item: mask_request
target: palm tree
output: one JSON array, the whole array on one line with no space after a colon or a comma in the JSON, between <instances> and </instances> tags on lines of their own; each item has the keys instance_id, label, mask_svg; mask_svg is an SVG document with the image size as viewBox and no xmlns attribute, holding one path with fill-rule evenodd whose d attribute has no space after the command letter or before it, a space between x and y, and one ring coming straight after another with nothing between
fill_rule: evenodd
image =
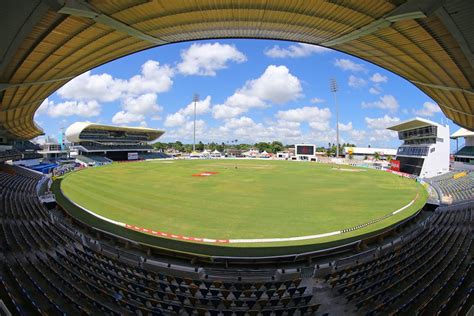
<instances>
[{"instance_id":1,"label":"palm tree","mask_svg":"<svg viewBox=\"0 0 474 316\"><path fill-rule=\"evenodd\" d=\"M376 161L380 160L381 157L379 152L375 152L374 154L374 158Z\"/></svg>"},{"instance_id":2,"label":"palm tree","mask_svg":"<svg viewBox=\"0 0 474 316\"><path fill-rule=\"evenodd\" d=\"M392 159L392 156L390 155L389 154L386 158L386 159L389 163Z\"/></svg>"}]
</instances>

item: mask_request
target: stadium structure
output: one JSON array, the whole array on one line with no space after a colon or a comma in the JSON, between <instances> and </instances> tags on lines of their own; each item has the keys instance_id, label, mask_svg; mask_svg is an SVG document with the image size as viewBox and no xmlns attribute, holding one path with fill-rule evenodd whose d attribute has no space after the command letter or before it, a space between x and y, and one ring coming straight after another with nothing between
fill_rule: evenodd
<instances>
[{"instance_id":1,"label":"stadium structure","mask_svg":"<svg viewBox=\"0 0 474 316\"><path fill-rule=\"evenodd\" d=\"M144 49L182 41L213 38L269 38L316 44L352 54L385 68L407 79L436 101L446 116L471 132L474 128L474 34L472 30L473 3L467 0L373 1L189 1L7 0L0 3L0 174L0 309L2 314L27 315L101 314L116 315L358 315L362 314L471 315L473 310L472 242L474 174L468 170L449 170L430 159L444 148L445 135L443 127L416 119L398 127L404 150L398 153L400 170L374 170L364 166L307 162L243 160L157 160L83 168L53 181L51 176L13 163L23 159L37 159L37 147L28 141L44 132L34 123L34 114L44 99L74 77L101 64ZM156 218L141 218L142 225L113 219L118 215L138 219L142 207L160 202L158 223L166 227L181 227L215 236L184 235L148 227ZM231 190L201 207L220 211L197 215L185 194L197 188L202 195L194 204L225 183ZM230 220L225 211L231 206L240 207L234 214L251 213L250 198L264 193L272 196L266 200L253 198L267 215L239 226L247 217ZM297 199L303 193L308 199L319 193L321 201L308 203L320 217L297 215L306 205L294 203L291 209L281 209L287 198ZM249 177L259 177L270 190L242 185ZM108 141L116 136L114 127L106 127ZM420 140L409 133L415 128L423 128ZM85 127L72 134L80 144ZM405 151L409 147L429 147L427 154L424 150ZM402 203L393 209L373 206ZM341 203L349 193L355 203ZM207 223L221 223L215 233ZM222 240L218 234L240 233ZM231 199L238 194L247 204ZM313 226L329 230L309 232ZM123 189L115 196L110 187ZM109 211L109 216L100 215L101 208ZM283 236L284 232L299 234Z\"/></svg>"},{"instance_id":2,"label":"stadium structure","mask_svg":"<svg viewBox=\"0 0 474 316\"><path fill-rule=\"evenodd\" d=\"M76 122L67 128L65 135L67 140L70 144L71 148L77 151L76 159L86 164L91 164L98 165L115 161L146 159L157 158L166 158L165 154L152 152L152 147L149 143L157 140L165 132L159 130L141 127L133 127L113 126L81 122Z\"/></svg>"},{"instance_id":3,"label":"stadium structure","mask_svg":"<svg viewBox=\"0 0 474 316\"><path fill-rule=\"evenodd\" d=\"M456 140L456 151L454 155L454 167L464 169L462 168L467 168L474 171L474 132L462 128L457 131L451 135L451 139ZM459 148L459 139L464 137L464 146L461 148Z\"/></svg>"},{"instance_id":4,"label":"stadium structure","mask_svg":"<svg viewBox=\"0 0 474 316\"><path fill-rule=\"evenodd\" d=\"M446 173L449 169L450 137L448 125L442 125L425 119L417 117L390 127L387 129L398 132L399 139L404 143L398 148L396 156L397 169L403 172L429 178Z\"/></svg>"}]
</instances>

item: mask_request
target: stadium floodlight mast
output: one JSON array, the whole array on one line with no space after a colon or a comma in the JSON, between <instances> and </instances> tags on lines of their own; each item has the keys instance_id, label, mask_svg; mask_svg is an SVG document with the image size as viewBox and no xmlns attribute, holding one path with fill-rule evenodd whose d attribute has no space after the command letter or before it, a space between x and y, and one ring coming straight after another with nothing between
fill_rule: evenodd
<instances>
[{"instance_id":1,"label":"stadium floodlight mast","mask_svg":"<svg viewBox=\"0 0 474 316\"><path fill-rule=\"evenodd\" d=\"M336 145L336 156L338 159L339 155L339 110L338 105L336 92L338 91L338 88L336 80L333 78L331 78L330 81L330 89L332 93L333 91L335 105L336 109L336 136L337 140Z\"/></svg>"},{"instance_id":2,"label":"stadium floodlight mast","mask_svg":"<svg viewBox=\"0 0 474 316\"><path fill-rule=\"evenodd\" d=\"M193 152L195 151L195 147L196 141L195 137L196 135L196 105L199 100L199 95L195 93L193 97L194 107L194 118L193 135Z\"/></svg>"}]
</instances>

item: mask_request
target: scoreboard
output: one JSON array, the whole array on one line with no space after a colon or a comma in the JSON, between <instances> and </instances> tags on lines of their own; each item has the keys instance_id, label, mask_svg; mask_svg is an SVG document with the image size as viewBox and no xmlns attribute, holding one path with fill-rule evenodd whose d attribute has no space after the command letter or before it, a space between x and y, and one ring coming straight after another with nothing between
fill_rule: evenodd
<instances>
[{"instance_id":1,"label":"scoreboard","mask_svg":"<svg viewBox=\"0 0 474 316\"><path fill-rule=\"evenodd\" d=\"M297 155L306 155L313 156L315 153L315 149L314 145L296 145L296 151Z\"/></svg>"},{"instance_id":2,"label":"scoreboard","mask_svg":"<svg viewBox=\"0 0 474 316\"><path fill-rule=\"evenodd\" d=\"M312 144L296 144L295 147L295 151L296 159L299 160L304 160L308 161L315 160L316 158L316 145Z\"/></svg>"}]
</instances>

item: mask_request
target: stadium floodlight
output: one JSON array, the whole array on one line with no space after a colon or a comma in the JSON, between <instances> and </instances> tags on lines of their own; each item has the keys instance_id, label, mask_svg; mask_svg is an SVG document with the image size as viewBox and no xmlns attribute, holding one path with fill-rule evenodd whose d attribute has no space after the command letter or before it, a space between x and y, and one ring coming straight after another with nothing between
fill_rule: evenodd
<instances>
[{"instance_id":1,"label":"stadium floodlight","mask_svg":"<svg viewBox=\"0 0 474 316\"><path fill-rule=\"evenodd\" d=\"M336 139L337 137L336 146L336 156L338 159L339 155L339 110L337 101L337 97L336 93L338 90L338 86L336 80L333 78L331 78L330 81L330 89L332 93L333 91L335 105L336 109Z\"/></svg>"},{"instance_id":2,"label":"stadium floodlight","mask_svg":"<svg viewBox=\"0 0 474 316\"><path fill-rule=\"evenodd\" d=\"M196 104L199 100L199 95L195 93L193 97L194 107L194 118L193 135L193 153L195 150L195 145L196 141L195 137L196 133Z\"/></svg>"}]
</instances>

